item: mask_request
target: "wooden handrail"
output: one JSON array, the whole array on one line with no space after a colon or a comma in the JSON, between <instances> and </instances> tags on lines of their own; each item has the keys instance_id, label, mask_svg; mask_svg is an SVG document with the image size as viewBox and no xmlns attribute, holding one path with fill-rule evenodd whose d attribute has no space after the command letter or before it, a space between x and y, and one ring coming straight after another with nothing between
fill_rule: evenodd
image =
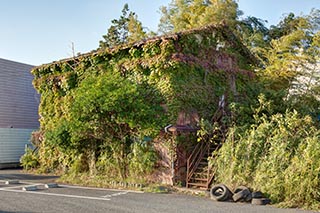
<instances>
[{"instance_id":1,"label":"wooden handrail","mask_svg":"<svg viewBox=\"0 0 320 213\"><path fill-rule=\"evenodd\" d=\"M212 181L214 177L215 173L211 171L212 167L211 169L210 165L208 165L208 169L207 178L208 176L207 184L207 188L209 188L209 186ZM219 145L216 145L214 152L216 152L221 146L221 144L217 144ZM210 150L209 148L208 153Z\"/></svg>"},{"instance_id":2,"label":"wooden handrail","mask_svg":"<svg viewBox=\"0 0 320 213\"><path fill-rule=\"evenodd\" d=\"M208 151L210 143L201 142L199 143L198 143L193 151L189 157L187 161L187 176L186 180L187 186L192 176L199 165L200 162L206 152Z\"/></svg>"},{"instance_id":3,"label":"wooden handrail","mask_svg":"<svg viewBox=\"0 0 320 213\"><path fill-rule=\"evenodd\" d=\"M199 165L204 156L207 151L208 155L208 156L212 156L212 153L210 153L210 146L215 144L213 144L209 142L199 142L195 147L194 149L187 160L187 168L186 183L186 187L188 187L191 179ZM221 123L221 119L223 118L225 114L224 107L225 106L224 101L224 96L222 96L221 99L221 105L219 101L219 106L212 118L212 123L216 122ZM208 163L208 167L206 177L206 188L208 189L210 184L212 181L214 177L214 172L210 171L212 170ZM221 142L224 141L224 127L222 123L221 125L222 131L222 141L221 138L219 134L220 141L219 139L218 144L215 145L215 151L220 148L221 144Z\"/></svg>"},{"instance_id":4,"label":"wooden handrail","mask_svg":"<svg viewBox=\"0 0 320 213\"><path fill-rule=\"evenodd\" d=\"M187 160L187 175L186 179L187 185L190 179L189 177L190 171L190 169L193 164L193 163L196 158L194 156L198 155L195 153L197 153L201 150L200 149L201 144L199 143L198 143L193 150L193 152L192 152ZM193 172L192 173L193 175Z\"/></svg>"}]
</instances>

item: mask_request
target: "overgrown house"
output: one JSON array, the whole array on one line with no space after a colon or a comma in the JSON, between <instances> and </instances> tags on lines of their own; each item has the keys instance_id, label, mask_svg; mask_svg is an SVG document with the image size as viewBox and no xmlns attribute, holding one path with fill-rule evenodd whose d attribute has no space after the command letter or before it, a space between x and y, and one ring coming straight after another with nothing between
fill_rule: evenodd
<instances>
[{"instance_id":1,"label":"overgrown house","mask_svg":"<svg viewBox=\"0 0 320 213\"><path fill-rule=\"evenodd\" d=\"M4 59L0 59L0 168L19 165L20 158L24 153L26 145L30 145L30 136L32 131L39 129L38 114L39 97L32 85L33 76L30 72L34 66Z\"/></svg>"},{"instance_id":2,"label":"overgrown house","mask_svg":"<svg viewBox=\"0 0 320 213\"><path fill-rule=\"evenodd\" d=\"M53 128L68 111L70 105L68 101L73 98L71 94L88 76L97 75L112 70L118 72L125 78L136 84L147 85L148 88L152 87L154 92L147 94L141 94L152 100L161 97L157 104L163 108L161 116L166 121L158 126L158 136L152 138L152 146L158 151L156 168L149 177L153 181L172 184L178 183L185 184L189 187L194 186L208 188L213 176L206 159L210 156L213 150L218 148L223 136L219 136L215 145L196 142L195 133L199 128L199 122L203 119L223 126L223 117L231 114L227 103L245 101L248 82L253 81L253 74L251 70L251 64L255 63L255 59L228 27L223 25L216 25L157 37L131 44L124 45L109 49L97 50L71 58L66 59L37 67L31 72L35 75L34 86L41 93L40 114L41 131L45 132Z\"/></svg>"}]
</instances>

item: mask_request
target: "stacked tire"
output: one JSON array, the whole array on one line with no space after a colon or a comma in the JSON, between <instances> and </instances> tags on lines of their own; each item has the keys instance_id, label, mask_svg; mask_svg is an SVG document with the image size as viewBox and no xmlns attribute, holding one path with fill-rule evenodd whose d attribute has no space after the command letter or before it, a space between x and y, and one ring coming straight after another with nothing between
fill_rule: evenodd
<instances>
[{"instance_id":1,"label":"stacked tire","mask_svg":"<svg viewBox=\"0 0 320 213\"><path fill-rule=\"evenodd\" d=\"M251 204L258 205L266 205L271 203L271 200L267 198L265 198L263 194L259 191L255 191L257 192L252 192L252 199Z\"/></svg>"},{"instance_id":2,"label":"stacked tire","mask_svg":"<svg viewBox=\"0 0 320 213\"><path fill-rule=\"evenodd\" d=\"M238 202L250 202L252 199L251 191L246 187L244 186L240 186L235 189L234 194L232 197L233 201Z\"/></svg>"},{"instance_id":3,"label":"stacked tire","mask_svg":"<svg viewBox=\"0 0 320 213\"><path fill-rule=\"evenodd\" d=\"M266 205L271 203L270 199L264 197L264 196L260 191L256 191L252 192L248 188L244 186L240 186L235 189L233 193L231 191L226 185L222 184L217 184L212 187L210 191L210 198L216 201L224 201L245 202L251 202L251 204L256 205Z\"/></svg>"},{"instance_id":4,"label":"stacked tire","mask_svg":"<svg viewBox=\"0 0 320 213\"><path fill-rule=\"evenodd\" d=\"M210 191L210 198L216 201L226 201L230 200L233 194L232 193L224 184L218 184L213 186Z\"/></svg>"}]
</instances>

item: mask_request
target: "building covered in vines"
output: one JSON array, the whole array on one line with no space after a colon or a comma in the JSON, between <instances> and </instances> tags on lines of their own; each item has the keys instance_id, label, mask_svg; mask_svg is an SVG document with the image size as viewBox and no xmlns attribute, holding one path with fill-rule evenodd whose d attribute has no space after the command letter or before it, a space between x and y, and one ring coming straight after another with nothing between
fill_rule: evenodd
<instances>
[{"instance_id":1,"label":"building covered in vines","mask_svg":"<svg viewBox=\"0 0 320 213\"><path fill-rule=\"evenodd\" d=\"M101 174L115 178L141 177L160 182L184 181L186 177L186 160L194 148L196 141L194 132L199 130L201 121L215 122L220 115L220 126L224 122L221 116L232 117L229 103L244 102L249 98L247 94L255 77L250 66L255 63L255 59L226 25L216 25L157 37L108 49L97 50L74 57L42 65L33 69L34 86L41 95L40 110L40 134L38 154L40 168L48 171L57 170L67 172L88 172L92 175Z\"/></svg>"}]
</instances>

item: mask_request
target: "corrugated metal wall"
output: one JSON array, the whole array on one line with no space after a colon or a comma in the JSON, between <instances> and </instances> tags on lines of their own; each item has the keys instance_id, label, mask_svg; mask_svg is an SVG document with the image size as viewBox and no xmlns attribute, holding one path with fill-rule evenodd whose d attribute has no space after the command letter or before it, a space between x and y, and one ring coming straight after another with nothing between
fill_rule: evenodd
<instances>
[{"instance_id":1,"label":"corrugated metal wall","mask_svg":"<svg viewBox=\"0 0 320 213\"><path fill-rule=\"evenodd\" d=\"M32 85L33 76L30 72L33 66L24 64L2 59L0 59L0 128L25 128L30 129L39 127L38 116L39 95L36 92Z\"/></svg>"},{"instance_id":2,"label":"corrugated metal wall","mask_svg":"<svg viewBox=\"0 0 320 213\"><path fill-rule=\"evenodd\" d=\"M7 163L18 163L20 159L20 157L24 154L25 150L25 146L26 144L30 144L29 139L30 141L30 136L33 129L14 129L0 128L0 164Z\"/></svg>"},{"instance_id":3,"label":"corrugated metal wall","mask_svg":"<svg viewBox=\"0 0 320 213\"><path fill-rule=\"evenodd\" d=\"M0 164L5 163L18 163L21 156L23 156L25 144L29 143L30 133L34 130L39 128L38 115L39 96L33 87L32 83L33 77L30 72L33 66L8 60L2 59L0 57Z\"/></svg>"}]
</instances>

